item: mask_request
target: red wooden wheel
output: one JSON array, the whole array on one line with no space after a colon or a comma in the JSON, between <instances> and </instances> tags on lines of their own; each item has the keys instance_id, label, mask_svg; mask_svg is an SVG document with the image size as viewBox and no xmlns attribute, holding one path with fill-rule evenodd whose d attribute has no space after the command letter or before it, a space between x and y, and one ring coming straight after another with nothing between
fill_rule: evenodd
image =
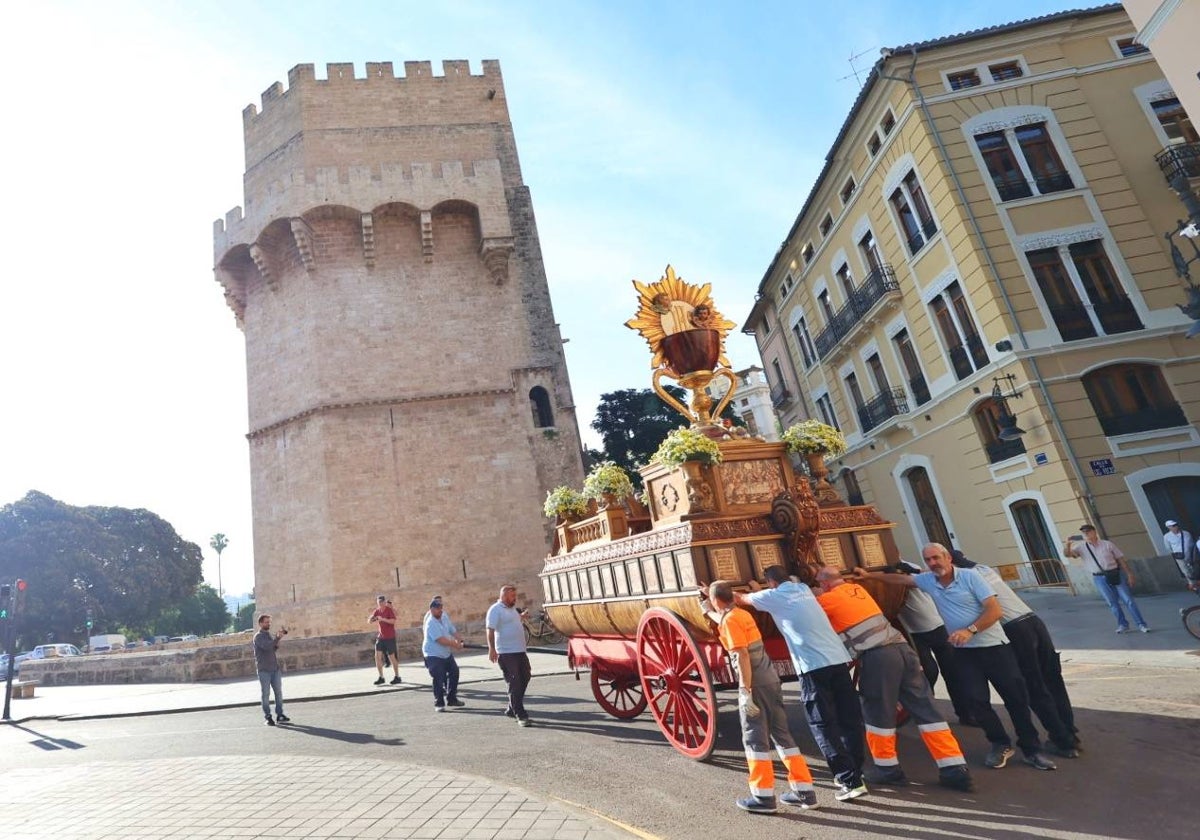
<instances>
[{"instance_id":1,"label":"red wooden wheel","mask_svg":"<svg viewBox=\"0 0 1200 840\"><path fill-rule=\"evenodd\" d=\"M662 608L650 608L642 615L637 632L636 649L642 689L656 722L668 740L679 752L692 759L705 760L712 754L716 738L716 704L711 674L690 631L675 613Z\"/></svg>"},{"instance_id":2,"label":"red wooden wheel","mask_svg":"<svg viewBox=\"0 0 1200 840\"><path fill-rule=\"evenodd\" d=\"M647 702L638 674L631 671L615 671L593 662L590 675L591 687L596 701L609 715L619 719L633 719L646 709Z\"/></svg>"}]
</instances>

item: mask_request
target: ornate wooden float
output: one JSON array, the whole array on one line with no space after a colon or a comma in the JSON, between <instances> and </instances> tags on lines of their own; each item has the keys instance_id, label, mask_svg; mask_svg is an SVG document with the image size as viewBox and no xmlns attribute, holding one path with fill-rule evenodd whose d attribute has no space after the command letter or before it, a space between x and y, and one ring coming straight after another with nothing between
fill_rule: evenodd
<instances>
[{"instance_id":1,"label":"ornate wooden float","mask_svg":"<svg viewBox=\"0 0 1200 840\"><path fill-rule=\"evenodd\" d=\"M712 309L707 285L699 289L677 279L670 268L657 284L637 284L641 306L630 326L644 332L655 355L654 389L720 447L720 463L688 461L673 469L654 462L640 470L649 509L636 502L605 506L581 522L560 522L554 549L541 574L545 610L558 629L568 636L568 657L572 668L589 670L594 698L609 715L629 720L649 708L667 740L684 755L701 760L711 755L716 739L716 690L737 686L731 664L700 604L698 586L721 578L744 590L751 579L762 581L764 569L779 564L803 581L811 584L820 565L878 568L897 559L891 528L871 506L847 506L830 487L820 460L798 477L785 445L737 435L712 422L711 399L703 389L718 375L728 378L731 384L715 414L730 400L736 384L721 351L724 333L732 325ZM768 614L755 613L767 651L782 679L797 678L785 643ZM904 598L904 589L867 582L887 615L894 619ZM659 386L664 375L693 390L690 411ZM672 332L691 312L701 311L700 325L686 333Z\"/></svg>"}]
</instances>

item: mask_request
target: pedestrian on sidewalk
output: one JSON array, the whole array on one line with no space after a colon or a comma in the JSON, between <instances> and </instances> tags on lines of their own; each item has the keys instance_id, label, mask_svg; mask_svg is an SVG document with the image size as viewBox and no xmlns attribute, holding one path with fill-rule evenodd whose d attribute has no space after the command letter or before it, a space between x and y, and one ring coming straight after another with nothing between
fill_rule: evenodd
<instances>
[{"instance_id":1,"label":"pedestrian on sidewalk","mask_svg":"<svg viewBox=\"0 0 1200 840\"><path fill-rule=\"evenodd\" d=\"M1131 590L1135 583L1135 578L1129 567L1126 557L1114 543L1100 539L1097 530L1093 525L1086 523L1080 526L1080 534L1071 536L1063 546L1063 555L1069 559L1079 558L1092 573L1094 585L1118 622L1116 631L1119 635L1130 630L1129 623L1122 610L1123 605L1141 632L1148 633L1150 629L1140 612Z\"/></svg>"},{"instance_id":2,"label":"pedestrian on sidewalk","mask_svg":"<svg viewBox=\"0 0 1200 840\"><path fill-rule=\"evenodd\" d=\"M835 799L844 801L868 794L862 773L865 754L865 732L860 702L849 669L850 656L808 586L791 580L783 566L772 566L763 571L767 589L734 594L735 605L753 608L770 614L786 643L796 671L800 676L800 694L810 732L837 784ZM752 580L749 587L756 590L758 583Z\"/></svg>"},{"instance_id":3,"label":"pedestrian on sidewalk","mask_svg":"<svg viewBox=\"0 0 1200 840\"><path fill-rule=\"evenodd\" d=\"M394 674L391 684L396 685L402 683L399 671L396 637L397 616L390 602L385 595L381 594L377 596L377 606L368 619L369 624L374 624L377 628L377 637L375 643L375 661L378 677L373 685L379 686L385 684L384 667L389 658Z\"/></svg>"},{"instance_id":4,"label":"pedestrian on sidewalk","mask_svg":"<svg viewBox=\"0 0 1200 840\"><path fill-rule=\"evenodd\" d=\"M282 672L278 663L277 652L282 637L287 634L287 629L283 627L277 634L271 635L271 614L261 614L257 621L259 629L252 641L255 663L261 690L261 702L266 724L273 727L277 723L287 723L291 721L284 713L282 691ZM271 716L270 695L273 690L274 697L275 718Z\"/></svg>"},{"instance_id":5,"label":"pedestrian on sidewalk","mask_svg":"<svg viewBox=\"0 0 1200 840\"><path fill-rule=\"evenodd\" d=\"M1051 743L1044 746L1048 753L1067 758L1077 758L1080 744L1071 703L1062 675L1060 658L1048 629L1042 620L1008 585L993 567L972 562L957 549L950 553L956 568L975 569L994 590L1002 610L1001 627L1011 644L1029 694L1031 707L1050 736Z\"/></svg>"},{"instance_id":6,"label":"pedestrian on sidewalk","mask_svg":"<svg viewBox=\"0 0 1200 840\"><path fill-rule=\"evenodd\" d=\"M1164 524L1168 530L1163 536L1164 547L1174 560L1189 589L1196 590L1200 583L1200 553L1191 533L1182 529L1177 520L1167 519Z\"/></svg>"},{"instance_id":7,"label":"pedestrian on sidewalk","mask_svg":"<svg viewBox=\"0 0 1200 840\"><path fill-rule=\"evenodd\" d=\"M441 596L435 596L431 601L423 622L423 635L422 652L426 667L432 679L436 712L443 712L449 707L462 707L466 704L458 699L459 667L454 656L454 651L464 649L464 643L455 626L446 613Z\"/></svg>"},{"instance_id":8,"label":"pedestrian on sidewalk","mask_svg":"<svg viewBox=\"0 0 1200 840\"><path fill-rule=\"evenodd\" d=\"M971 717L962 691L958 685L954 658L955 648L949 641L949 635L935 605L928 595L915 587L909 587L897 618L912 642L931 690L935 687L939 674L943 679L959 724L966 726L979 726ZM885 571L901 574L918 574L923 570L911 562L902 560L896 565L885 567Z\"/></svg>"},{"instance_id":9,"label":"pedestrian on sidewalk","mask_svg":"<svg viewBox=\"0 0 1200 840\"><path fill-rule=\"evenodd\" d=\"M702 609L717 626L720 641L732 658L738 679L739 715L748 767L750 796L736 800L737 807L752 813L776 813L775 777L771 748L778 752L785 765L790 789L780 797L784 803L808 810L818 805L811 773L789 729L783 703L781 681L764 648L761 634L751 614L735 606L732 588L728 581L716 581L708 587L708 601L702 603Z\"/></svg>"},{"instance_id":10,"label":"pedestrian on sidewalk","mask_svg":"<svg viewBox=\"0 0 1200 840\"><path fill-rule=\"evenodd\" d=\"M909 781L899 763L897 751L897 704L903 707L916 723L922 741L939 769L939 785L963 791L973 791L973 782L960 746L945 720L935 708L931 689L921 670L919 659L902 634L892 626L870 593L858 583L844 580L840 568L827 565L818 571L817 582L821 589L817 600L850 653L858 660L859 685L866 727L866 742L878 771L871 781L891 785L905 785Z\"/></svg>"},{"instance_id":11,"label":"pedestrian on sidewalk","mask_svg":"<svg viewBox=\"0 0 1200 840\"><path fill-rule=\"evenodd\" d=\"M489 608L485 620L490 661L499 665L507 685L508 703L505 714L516 719L521 727L532 726L524 705L524 697L531 678L531 667L527 652L523 614L525 610L516 608L517 590L514 585L507 584L502 587L498 600Z\"/></svg>"},{"instance_id":12,"label":"pedestrian on sidewalk","mask_svg":"<svg viewBox=\"0 0 1200 840\"><path fill-rule=\"evenodd\" d=\"M972 717L979 722L992 746L984 762L989 768L1002 769L1014 754L1011 739L991 705L989 683L994 687L1004 703L1017 734L1017 743L1024 754L1023 762L1039 770L1056 770L1056 765L1042 754L1042 744L1030 712L1028 692L1010 645L999 626L1002 611L993 588L974 569L958 569L952 563L949 551L939 543L929 543L922 549L922 556L929 570L913 576L870 572L858 567L854 573L860 577L870 577L905 586L916 586L930 595L942 616L957 654L960 680Z\"/></svg>"}]
</instances>

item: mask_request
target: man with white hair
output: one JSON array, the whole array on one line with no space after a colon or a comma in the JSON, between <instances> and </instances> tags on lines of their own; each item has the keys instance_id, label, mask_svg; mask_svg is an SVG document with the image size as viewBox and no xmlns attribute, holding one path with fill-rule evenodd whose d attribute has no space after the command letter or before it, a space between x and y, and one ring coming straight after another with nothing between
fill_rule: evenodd
<instances>
[{"instance_id":1,"label":"man with white hair","mask_svg":"<svg viewBox=\"0 0 1200 840\"><path fill-rule=\"evenodd\" d=\"M1032 720L1027 689L1008 641L999 625L1002 611L994 590L974 569L958 569L952 563L949 551L942 544L930 543L922 549L922 557L930 571L912 576L855 570L858 576L876 578L904 586L916 586L931 596L959 653L959 680L973 718L979 723L992 746L984 762L989 768L1002 769L1015 753L1010 737L991 705L989 683L996 688L1004 703L1017 734L1017 743L1024 754L1023 762L1039 770L1056 770L1057 766L1043 755L1040 737Z\"/></svg>"}]
</instances>

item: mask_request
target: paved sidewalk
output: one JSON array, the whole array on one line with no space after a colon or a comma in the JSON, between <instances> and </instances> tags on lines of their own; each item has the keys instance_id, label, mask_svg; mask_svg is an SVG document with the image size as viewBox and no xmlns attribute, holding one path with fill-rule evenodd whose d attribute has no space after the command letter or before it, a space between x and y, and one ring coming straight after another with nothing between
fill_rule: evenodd
<instances>
[{"instance_id":1,"label":"paved sidewalk","mask_svg":"<svg viewBox=\"0 0 1200 840\"><path fill-rule=\"evenodd\" d=\"M274 754L267 756L209 757L75 765L53 769L19 770L4 774L0 792L0 820L6 840L134 840L235 838L458 838L462 840L626 840L634 835L589 814L483 779L392 762Z\"/></svg>"}]
</instances>

